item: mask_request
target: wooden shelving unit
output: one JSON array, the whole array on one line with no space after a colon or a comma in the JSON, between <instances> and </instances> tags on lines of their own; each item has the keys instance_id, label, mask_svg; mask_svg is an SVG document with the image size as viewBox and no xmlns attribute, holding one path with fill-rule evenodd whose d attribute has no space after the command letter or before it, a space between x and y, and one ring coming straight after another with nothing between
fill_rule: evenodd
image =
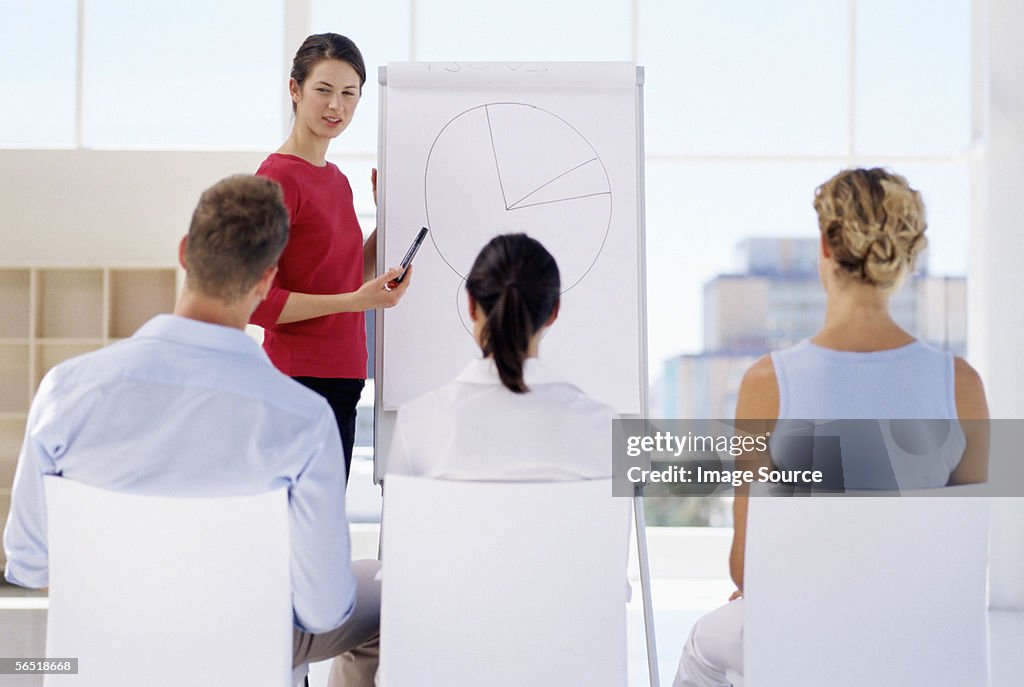
<instances>
[{"instance_id":1,"label":"wooden shelving unit","mask_svg":"<svg viewBox=\"0 0 1024 687\"><path fill-rule=\"evenodd\" d=\"M47 371L66 359L92 351L129 336L153 315L173 311L179 283L179 270L173 266L121 267L0 266L0 528L6 523L14 471L24 434L28 410L35 391Z\"/></svg>"}]
</instances>

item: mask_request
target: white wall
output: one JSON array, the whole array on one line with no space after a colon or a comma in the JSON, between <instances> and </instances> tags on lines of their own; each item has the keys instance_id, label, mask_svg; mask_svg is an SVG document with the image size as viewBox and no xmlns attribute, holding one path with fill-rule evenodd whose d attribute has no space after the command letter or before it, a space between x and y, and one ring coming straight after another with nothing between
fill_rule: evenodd
<instances>
[{"instance_id":1,"label":"white wall","mask_svg":"<svg viewBox=\"0 0 1024 687\"><path fill-rule=\"evenodd\" d=\"M187 231L191 215L201 192L225 175L254 172L266 153L60 150L0 150L0 264L98 265L132 263L177 265L177 243Z\"/></svg>"},{"instance_id":2,"label":"white wall","mask_svg":"<svg viewBox=\"0 0 1024 687\"><path fill-rule=\"evenodd\" d=\"M975 0L976 22L988 27L975 33L980 38L979 72L987 77L987 92L978 93L980 134L985 139L985 155L975 167L975 192L979 195L972 238L969 280L970 334L970 357L980 371L985 382L992 417L1024 419L1024 354L1020 348L1024 338L1024 309L1016 302L1024 289L1024 185L1024 79L1024 43L1019 40L1024 23L1024 5L1017 0ZM1024 608L1024 498L1001 498L994 503L991 548L990 604L995 608ZM992 460L1021 460L1021 455L994 456Z\"/></svg>"}]
</instances>

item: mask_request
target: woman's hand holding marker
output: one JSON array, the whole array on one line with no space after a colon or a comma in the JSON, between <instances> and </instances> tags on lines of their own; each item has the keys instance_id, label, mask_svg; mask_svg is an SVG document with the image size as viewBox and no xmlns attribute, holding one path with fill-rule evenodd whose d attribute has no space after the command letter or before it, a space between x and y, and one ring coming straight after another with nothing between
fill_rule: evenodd
<instances>
[{"instance_id":1,"label":"woman's hand holding marker","mask_svg":"<svg viewBox=\"0 0 1024 687\"><path fill-rule=\"evenodd\" d=\"M366 310L381 308L390 308L397 304L409 287L412 267L407 270L397 267L392 268L382 275L364 283L355 294L361 304L365 305ZM395 281L401 275L405 270L405 278L399 283Z\"/></svg>"}]
</instances>

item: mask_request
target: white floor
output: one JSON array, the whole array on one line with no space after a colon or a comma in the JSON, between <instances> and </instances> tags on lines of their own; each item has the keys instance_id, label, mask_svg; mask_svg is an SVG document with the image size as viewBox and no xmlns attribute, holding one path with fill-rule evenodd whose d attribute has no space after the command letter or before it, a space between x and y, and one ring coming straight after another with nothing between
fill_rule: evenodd
<instances>
[{"instance_id":1,"label":"white floor","mask_svg":"<svg viewBox=\"0 0 1024 687\"><path fill-rule=\"evenodd\" d=\"M694 620L704 612L724 602L732 588L725 580L665 579L653 582L658 661L661 684L667 687L671 684L680 648ZM0 596L0 657L43 657L45 643L46 597ZM1020 687L1024 679L1024 611L990 611L992 687ZM629 667L631 687L644 687L649 684L642 615L638 592L628 610L629 634ZM0 676L0 687L37 687L42 684L41 676ZM311 687L320 687L325 684L328 663L313 666ZM17 591L4 587L0 593Z\"/></svg>"},{"instance_id":2,"label":"white floor","mask_svg":"<svg viewBox=\"0 0 1024 687\"><path fill-rule=\"evenodd\" d=\"M655 618L658 664L661 684L667 687L671 684L681 647L693 623L701 614L724 603L734 588L725 578L724 560L729 534L713 529L686 532L665 528L651 528L648 535L652 573L655 577L652 587ZM46 597L26 596L16 588L2 587L0 591L0 657L40 657L44 654ZM992 687L1018 687L1024 683L1024 611L991 611L990 616ZM628 608L630 687L643 687L649 684L640 590L634 579L633 599ZM369 519L379 513L379 499L370 474L363 474L353 468L353 481L365 487L362 500L354 499L349 508ZM378 524L352 524L353 557L375 557L377 553ZM42 684L40 676L0 676L0 687L34 687ZM311 687L325 685L328 663L315 665L311 672ZM673 578L677 573L704 577ZM636 573L635 559L630 569Z\"/></svg>"},{"instance_id":3,"label":"white floor","mask_svg":"<svg viewBox=\"0 0 1024 687\"><path fill-rule=\"evenodd\" d=\"M669 687L672 683L681 647L693 623L701 614L724 603L733 589L732 583L722 580L692 579L663 579L652 582L652 594L655 610L656 642L660 683L664 687ZM1018 687L1024 683L1024 611L990 611L991 687ZM649 683L647 658L640 595L637 591L628 609L629 651L629 687L647 687ZM312 666L310 683L311 687L325 687L329 662Z\"/></svg>"}]
</instances>

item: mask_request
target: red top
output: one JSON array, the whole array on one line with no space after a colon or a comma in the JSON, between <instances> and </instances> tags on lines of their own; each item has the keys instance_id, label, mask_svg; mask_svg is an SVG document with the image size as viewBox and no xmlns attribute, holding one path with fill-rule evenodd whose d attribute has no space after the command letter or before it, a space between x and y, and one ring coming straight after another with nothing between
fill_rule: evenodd
<instances>
[{"instance_id":1,"label":"red top","mask_svg":"<svg viewBox=\"0 0 1024 687\"><path fill-rule=\"evenodd\" d=\"M252 315L251 322L265 329L264 348L274 365L288 376L362 379L366 377L367 355L363 312L341 313L285 324L275 324L290 293L331 294L357 291L363 281L363 237L354 211L352 190L347 179L333 163L318 167L296 156L273 153L265 159L256 173L280 183L291 220L289 240L279 261L279 270L269 294Z\"/></svg>"}]
</instances>

